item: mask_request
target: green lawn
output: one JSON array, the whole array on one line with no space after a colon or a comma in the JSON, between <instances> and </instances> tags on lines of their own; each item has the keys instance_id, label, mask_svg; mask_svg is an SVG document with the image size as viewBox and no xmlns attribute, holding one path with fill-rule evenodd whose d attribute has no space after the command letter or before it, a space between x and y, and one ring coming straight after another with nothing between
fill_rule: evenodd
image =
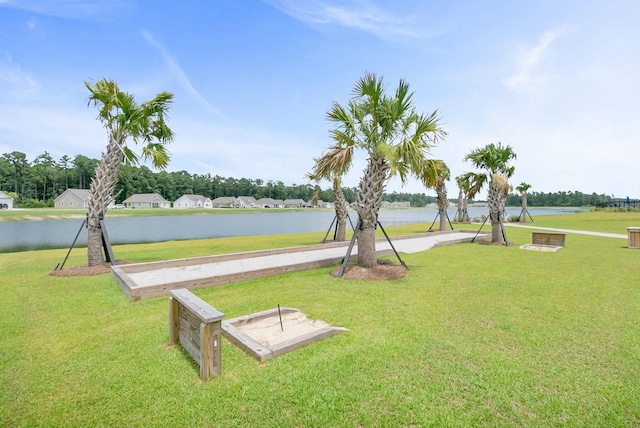
<instances>
[{"instance_id":1,"label":"green lawn","mask_svg":"<svg viewBox=\"0 0 640 428\"><path fill-rule=\"evenodd\" d=\"M264 427L491 426L640 426L640 250L628 249L626 240L569 234L566 247L555 254L467 243L402 256L410 270L407 278L392 282L354 282L331 278L328 268L227 285L195 292L230 318L274 307L289 306L349 331L260 364L224 339L221 375L202 383L192 359L180 348L167 347L168 298L164 297L131 303L109 275L69 278L47 276L50 269L65 256L66 249L0 254L0 426L182 426ZM266 248L317 243L323 233L114 246L116 257L140 262ZM639 213L592 213L536 217L533 225L625 233L627 226L640 226ZM509 240L521 244L531 242L531 229L508 228ZM384 228L393 235L423 232L429 224ZM77 248L67 263L71 266L85 263L85 253Z\"/></svg>"}]
</instances>

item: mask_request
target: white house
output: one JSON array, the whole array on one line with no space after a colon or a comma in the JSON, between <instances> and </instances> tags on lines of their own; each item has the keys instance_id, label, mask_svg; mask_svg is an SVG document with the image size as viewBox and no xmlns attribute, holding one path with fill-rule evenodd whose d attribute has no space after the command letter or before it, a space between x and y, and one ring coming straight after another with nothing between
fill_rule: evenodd
<instances>
[{"instance_id":1,"label":"white house","mask_svg":"<svg viewBox=\"0 0 640 428\"><path fill-rule=\"evenodd\" d=\"M192 208L212 208L212 203L211 199L201 195L185 194L173 202L173 208L179 209Z\"/></svg>"},{"instance_id":2,"label":"white house","mask_svg":"<svg viewBox=\"0 0 640 428\"><path fill-rule=\"evenodd\" d=\"M286 199L282 202L282 206L286 208L301 208L306 206L306 204L304 200L300 199Z\"/></svg>"},{"instance_id":3,"label":"white house","mask_svg":"<svg viewBox=\"0 0 640 428\"><path fill-rule=\"evenodd\" d=\"M283 201L281 200L277 200L270 198L262 198L256 201L256 206L262 208L277 208L282 207Z\"/></svg>"},{"instance_id":4,"label":"white house","mask_svg":"<svg viewBox=\"0 0 640 428\"><path fill-rule=\"evenodd\" d=\"M171 203L163 198L163 197L155 193L151 194L135 194L124 200L123 203L126 207L131 208L171 208Z\"/></svg>"},{"instance_id":5,"label":"white house","mask_svg":"<svg viewBox=\"0 0 640 428\"><path fill-rule=\"evenodd\" d=\"M238 207L238 202L236 198L234 197L219 197L212 200L212 207L215 208L234 208Z\"/></svg>"},{"instance_id":6,"label":"white house","mask_svg":"<svg viewBox=\"0 0 640 428\"><path fill-rule=\"evenodd\" d=\"M12 197L1 191L0 192L0 209L12 209L14 200Z\"/></svg>"},{"instance_id":7,"label":"white house","mask_svg":"<svg viewBox=\"0 0 640 428\"><path fill-rule=\"evenodd\" d=\"M237 200L239 207L244 208L255 208L256 206L256 200L254 197L248 196L241 196L237 197Z\"/></svg>"},{"instance_id":8,"label":"white house","mask_svg":"<svg viewBox=\"0 0 640 428\"><path fill-rule=\"evenodd\" d=\"M321 200L318 200L315 206L319 208L334 208L334 207L333 203L329 202L325 202ZM307 201L307 206L311 207L312 205L310 200L308 203Z\"/></svg>"},{"instance_id":9,"label":"white house","mask_svg":"<svg viewBox=\"0 0 640 428\"><path fill-rule=\"evenodd\" d=\"M68 189L63 192L58 197L53 200L53 208L89 208L89 199L91 199L89 193L89 189Z\"/></svg>"}]
</instances>

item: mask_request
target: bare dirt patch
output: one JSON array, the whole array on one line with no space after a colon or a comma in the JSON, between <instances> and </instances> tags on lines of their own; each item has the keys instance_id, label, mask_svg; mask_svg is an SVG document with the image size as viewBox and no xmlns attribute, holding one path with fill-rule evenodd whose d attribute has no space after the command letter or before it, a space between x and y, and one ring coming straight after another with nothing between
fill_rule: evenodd
<instances>
[{"instance_id":1,"label":"bare dirt patch","mask_svg":"<svg viewBox=\"0 0 640 428\"><path fill-rule=\"evenodd\" d=\"M107 263L95 266L90 266L86 265L78 266L66 267L60 270L54 270L49 273L50 276L68 277L75 276L85 276L107 274L111 273L111 263ZM131 264L135 262L124 260L116 260L116 264Z\"/></svg>"},{"instance_id":2,"label":"bare dirt patch","mask_svg":"<svg viewBox=\"0 0 640 428\"><path fill-rule=\"evenodd\" d=\"M353 280L374 281L382 281L395 280L403 278L407 275L407 269L401 265L396 265L389 263L379 263L374 267L370 268L366 268L355 265L348 265L341 279ZM340 267L336 267L331 272L332 276L337 277Z\"/></svg>"}]
</instances>

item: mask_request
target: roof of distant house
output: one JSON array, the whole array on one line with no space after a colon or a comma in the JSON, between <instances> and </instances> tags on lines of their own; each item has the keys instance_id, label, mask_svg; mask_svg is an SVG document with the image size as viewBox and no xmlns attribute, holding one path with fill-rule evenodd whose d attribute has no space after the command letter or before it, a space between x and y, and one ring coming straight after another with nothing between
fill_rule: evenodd
<instances>
[{"instance_id":1,"label":"roof of distant house","mask_svg":"<svg viewBox=\"0 0 640 428\"><path fill-rule=\"evenodd\" d=\"M90 198L90 193L89 189L79 189L67 188L60 196L66 192L73 194L73 195L82 200L86 200Z\"/></svg>"},{"instance_id":2,"label":"roof of distant house","mask_svg":"<svg viewBox=\"0 0 640 428\"><path fill-rule=\"evenodd\" d=\"M154 202L159 200L164 202L168 202L163 197L156 193L148 193L144 194L135 194L131 196L123 201L125 203L149 203Z\"/></svg>"}]
</instances>

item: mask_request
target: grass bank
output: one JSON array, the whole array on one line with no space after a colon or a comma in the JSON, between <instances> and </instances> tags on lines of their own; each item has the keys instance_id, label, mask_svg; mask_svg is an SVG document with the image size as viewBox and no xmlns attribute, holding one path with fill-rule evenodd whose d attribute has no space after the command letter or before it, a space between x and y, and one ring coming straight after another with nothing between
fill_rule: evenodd
<instances>
[{"instance_id":1,"label":"grass bank","mask_svg":"<svg viewBox=\"0 0 640 428\"><path fill-rule=\"evenodd\" d=\"M47 276L48 271L65 256L64 250L0 254L2 304L0 314L0 426L440 426L640 426L640 283L637 273L640 251L626 248L626 240L570 234L565 249L553 254L474 244L460 244L402 256L411 270L406 278L393 282L351 282L332 278L327 268L228 285L195 292L230 318L281 305L297 307L311 317L350 329L346 332L261 364L223 340L221 375L202 383L190 357L180 349L167 347L167 298L130 303L109 275L69 278ZM318 243L321 233L115 246L116 257L140 262L247 250ZM589 224L597 231L625 233L627 226L640 226L640 217L619 213L601 219L599 213L536 217L534 225L580 229ZM384 228L393 235L423 232L429 224ZM520 244L530 242L531 230L509 228L509 239ZM73 251L69 265L85 263L83 251Z\"/></svg>"}]
</instances>

